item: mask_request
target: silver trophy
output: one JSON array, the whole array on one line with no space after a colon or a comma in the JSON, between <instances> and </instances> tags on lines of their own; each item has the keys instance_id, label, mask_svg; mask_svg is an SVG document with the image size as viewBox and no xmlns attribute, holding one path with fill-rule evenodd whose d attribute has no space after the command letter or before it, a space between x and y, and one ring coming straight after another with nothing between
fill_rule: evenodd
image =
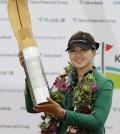
<instances>
[{"instance_id":1,"label":"silver trophy","mask_svg":"<svg viewBox=\"0 0 120 134\"><path fill-rule=\"evenodd\" d=\"M46 98L49 97L50 97L48 84L43 68L41 60L39 51L38 50L37 44L33 36L31 21L29 10L27 3L27 0L8 0L8 14L11 25L14 33L18 42L19 50L22 54L24 61L24 67L30 92L34 106L35 105L46 103L48 102Z\"/></svg>"},{"instance_id":2,"label":"silver trophy","mask_svg":"<svg viewBox=\"0 0 120 134\"><path fill-rule=\"evenodd\" d=\"M32 99L34 105L39 104L45 103L47 102L46 98L49 97L50 97L49 90L48 91L49 87L48 84L44 71L40 56L40 54L37 47L28 47L30 48L23 49L22 53L21 51L24 61L24 67L27 78L27 80L30 92Z\"/></svg>"}]
</instances>

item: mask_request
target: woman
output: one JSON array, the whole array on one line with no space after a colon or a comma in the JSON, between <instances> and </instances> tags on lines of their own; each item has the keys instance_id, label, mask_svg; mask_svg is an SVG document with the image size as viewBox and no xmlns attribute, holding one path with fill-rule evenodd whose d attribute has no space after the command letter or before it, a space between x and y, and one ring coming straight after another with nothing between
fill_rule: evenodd
<instances>
[{"instance_id":1,"label":"woman","mask_svg":"<svg viewBox=\"0 0 120 134\"><path fill-rule=\"evenodd\" d=\"M26 108L28 112L32 113L41 112L45 112L45 116L42 116L43 122L40 126L42 134L74 134L72 133L79 134L105 134L104 125L106 121L111 108L113 88L113 82L109 79L100 74L97 70L92 64L93 59L96 54L96 51L99 47L99 43L96 43L93 37L88 33L80 31L71 36L70 41L69 39L67 50L69 55L70 61L69 65L65 67L65 73L57 77L51 89L51 98L47 98L49 103L44 105L40 105L33 107L32 101L30 95L27 83L26 81L26 91L25 95L26 101ZM23 65L22 57L19 55L20 63Z\"/></svg>"}]
</instances>

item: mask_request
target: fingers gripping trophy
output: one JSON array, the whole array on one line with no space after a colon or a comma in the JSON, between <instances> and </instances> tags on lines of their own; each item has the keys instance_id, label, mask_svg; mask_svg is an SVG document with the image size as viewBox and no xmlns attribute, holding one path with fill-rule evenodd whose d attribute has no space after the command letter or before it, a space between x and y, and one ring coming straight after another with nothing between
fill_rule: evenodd
<instances>
[{"instance_id":1,"label":"fingers gripping trophy","mask_svg":"<svg viewBox=\"0 0 120 134\"><path fill-rule=\"evenodd\" d=\"M27 0L8 0L8 14L11 25L15 36L18 42L18 44L19 50L22 55L24 62L24 68L27 79L28 84L30 91L30 92L32 99L34 105L42 104L43 103L47 103L47 99L46 98L50 96L49 91L48 83L44 72L41 60L36 41L33 36L33 35L30 16L29 9L27 4Z\"/></svg>"}]
</instances>

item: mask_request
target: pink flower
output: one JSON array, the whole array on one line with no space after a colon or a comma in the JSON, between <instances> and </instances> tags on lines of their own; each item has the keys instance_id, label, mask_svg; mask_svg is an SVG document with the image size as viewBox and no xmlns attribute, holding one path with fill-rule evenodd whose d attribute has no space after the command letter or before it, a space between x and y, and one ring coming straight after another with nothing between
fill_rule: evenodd
<instances>
[{"instance_id":1,"label":"pink flower","mask_svg":"<svg viewBox=\"0 0 120 134\"><path fill-rule=\"evenodd\" d=\"M94 82L92 85L92 89L95 91L97 91L97 86Z\"/></svg>"},{"instance_id":2,"label":"pink flower","mask_svg":"<svg viewBox=\"0 0 120 134\"><path fill-rule=\"evenodd\" d=\"M84 83L82 83L79 85L83 87L84 85Z\"/></svg>"},{"instance_id":3,"label":"pink flower","mask_svg":"<svg viewBox=\"0 0 120 134\"><path fill-rule=\"evenodd\" d=\"M60 91L64 91L67 90L68 87L66 85L68 84L64 81L60 82L60 88L61 86Z\"/></svg>"},{"instance_id":4,"label":"pink flower","mask_svg":"<svg viewBox=\"0 0 120 134\"><path fill-rule=\"evenodd\" d=\"M87 107L83 106L82 111L83 109L83 113L89 114L90 113L90 109Z\"/></svg>"},{"instance_id":5,"label":"pink flower","mask_svg":"<svg viewBox=\"0 0 120 134\"><path fill-rule=\"evenodd\" d=\"M49 132L45 129L44 128L41 132L41 134L49 134Z\"/></svg>"},{"instance_id":6,"label":"pink flower","mask_svg":"<svg viewBox=\"0 0 120 134\"><path fill-rule=\"evenodd\" d=\"M51 125L50 123L50 131L53 132L57 132L58 127L56 123L52 123Z\"/></svg>"},{"instance_id":7,"label":"pink flower","mask_svg":"<svg viewBox=\"0 0 120 134\"><path fill-rule=\"evenodd\" d=\"M59 77L64 78L67 76L67 75L68 74L64 74Z\"/></svg>"},{"instance_id":8,"label":"pink flower","mask_svg":"<svg viewBox=\"0 0 120 134\"><path fill-rule=\"evenodd\" d=\"M65 91L69 88L66 87L63 87L59 90L61 91Z\"/></svg>"},{"instance_id":9,"label":"pink flower","mask_svg":"<svg viewBox=\"0 0 120 134\"><path fill-rule=\"evenodd\" d=\"M59 83L60 82L58 77L57 77L54 83L54 86L57 87L58 87Z\"/></svg>"}]
</instances>

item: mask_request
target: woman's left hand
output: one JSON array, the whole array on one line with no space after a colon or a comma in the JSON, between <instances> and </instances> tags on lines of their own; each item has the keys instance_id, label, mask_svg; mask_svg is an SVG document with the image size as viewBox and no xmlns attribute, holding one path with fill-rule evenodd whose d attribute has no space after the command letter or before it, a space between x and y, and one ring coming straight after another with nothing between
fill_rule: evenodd
<instances>
[{"instance_id":1,"label":"woman's left hand","mask_svg":"<svg viewBox=\"0 0 120 134\"><path fill-rule=\"evenodd\" d=\"M42 112L51 113L57 116L60 116L62 111L64 110L59 104L50 98L47 98L48 102L47 104L40 105L36 105L33 109L37 112Z\"/></svg>"}]
</instances>

